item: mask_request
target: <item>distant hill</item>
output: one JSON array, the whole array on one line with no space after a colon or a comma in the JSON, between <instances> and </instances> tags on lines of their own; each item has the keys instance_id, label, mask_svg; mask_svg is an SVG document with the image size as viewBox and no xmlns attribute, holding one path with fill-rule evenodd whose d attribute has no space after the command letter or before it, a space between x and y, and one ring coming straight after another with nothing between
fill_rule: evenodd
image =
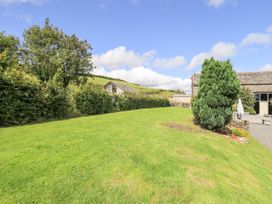
<instances>
[{"instance_id":1,"label":"distant hill","mask_svg":"<svg viewBox=\"0 0 272 204\"><path fill-rule=\"evenodd\" d=\"M161 97L168 98L172 96L174 94L178 94L183 93L182 91L178 90L168 90L151 88L142 86L137 84L131 83L121 79L118 79L104 76L96 75L91 76L93 77L89 77L88 82L101 86L101 88L110 81L117 83L121 85L126 86L132 88L137 92L134 93L138 94L155 97Z\"/></svg>"}]
</instances>

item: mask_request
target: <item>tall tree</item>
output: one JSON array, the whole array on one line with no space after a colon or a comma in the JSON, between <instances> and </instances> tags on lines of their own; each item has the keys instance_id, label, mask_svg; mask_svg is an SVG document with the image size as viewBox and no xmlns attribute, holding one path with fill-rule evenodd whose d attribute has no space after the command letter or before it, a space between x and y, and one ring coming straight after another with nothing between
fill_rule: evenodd
<instances>
[{"instance_id":1,"label":"tall tree","mask_svg":"<svg viewBox=\"0 0 272 204\"><path fill-rule=\"evenodd\" d=\"M91 47L87 41L83 41L78 39L75 35L70 36L66 34L58 28L53 26L49 23L49 19L46 18L44 28L37 25L33 26L24 32L23 53L23 61L27 70L36 75L43 81L48 81L53 79L54 77L60 80L65 88L71 80L77 79L80 73L89 73L93 68L92 60ZM57 73L58 77L55 77Z\"/></svg>"},{"instance_id":2,"label":"tall tree","mask_svg":"<svg viewBox=\"0 0 272 204\"><path fill-rule=\"evenodd\" d=\"M240 88L240 83L237 77L236 72L232 68L232 64L228 61L221 62L211 58L203 63L199 84L199 90L198 94L193 103L193 112L196 122L201 125L209 129L218 129L223 128L231 121L232 115L232 105L236 102L237 98Z\"/></svg>"},{"instance_id":3,"label":"tall tree","mask_svg":"<svg viewBox=\"0 0 272 204\"><path fill-rule=\"evenodd\" d=\"M61 73L64 86L67 86L69 83L69 81L77 79L80 74L89 73L93 70L93 65L91 61L92 57L91 52L90 54L91 47L86 40L84 41L79 40L77 36L73 35L72 36L64 35L63 39L61 41L61 48L59 53L58 51L58 57L60 66L59 69L59 73Z\"/></svg>"}]
</instances>

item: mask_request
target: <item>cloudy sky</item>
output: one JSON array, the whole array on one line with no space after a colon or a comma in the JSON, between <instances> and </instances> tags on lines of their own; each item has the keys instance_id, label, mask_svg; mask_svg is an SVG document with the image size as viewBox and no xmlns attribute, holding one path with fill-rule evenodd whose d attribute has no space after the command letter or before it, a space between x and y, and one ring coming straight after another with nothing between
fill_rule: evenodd
<instances>
[{"instance_id":1,"label":"cloudy sky","mask_svg":"<svg viewBox=\"0 0 272 204\"><path fill-rule=\"evenodd\" d=\"M190 93L190 78L192 74L200 71L202 62L207 58L214 57L221 60L230 59L236 71L261 71L272 70L272 0L266 0L130 0L16 0L0 0L0 29L8 34L12 34L22 38L22 31L34 24L42 25L46 17L50 18L51 23L61 28L64 32L77 35L81 38L89 41L93 48L93 57L96 67L95 73L123 79L131 82L153 87L169 89L182 89Z\"/></svg>"}]
</instances>

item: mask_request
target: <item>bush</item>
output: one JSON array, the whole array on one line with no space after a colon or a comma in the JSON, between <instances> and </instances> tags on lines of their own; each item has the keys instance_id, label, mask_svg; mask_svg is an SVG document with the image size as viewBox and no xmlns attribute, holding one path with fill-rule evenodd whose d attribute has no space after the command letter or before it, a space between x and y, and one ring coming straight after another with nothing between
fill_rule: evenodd
<instances>
[{"instance_id":1,"label":"bush","mask_svg":"<svg viewBox=\"0 0 272 204\"><path fill-rule=\"evenodd\" d=\"M241 100L243 104L245 111L246 112L248 112L252 114L256 114L255 110L254 109L255 102L255 98L251 91L249 91L251 90L245 87L242 87L240 90L239 97Z\"/></svg>"},{"instance_id":2,"label":"bush","mask_svg":"<svg viewBox=\"0 0 272 204\"><path fill-rule=\"evenodd\" d=\"M69 92L67 88L64 88L60 85L51 81L47 84L46 89L46 94L45 101L47 106L46 113L46 117L49 118L63 118L68 117L71 112L72 114L72 99Z\"/></svg>"},{"instance_id":3,"label":"bush","mask_svg":"<svg viewBox=\"0 0 272 204\"><path fill-rule=\"evenodd\" d=\"M232 117L232 106L235 102L239 93L240 85L235 72L232 68L232 66L229 61L223 62L217 61L212 58L205 61L202 67L202 71L200 77L199 85L199 89L197 97L193 101L192 108L196 123L201 125L209 129L219 129L223 128L231 121Z\"/></svg>"},{"instance_id":4,"label":"bush","mask_svg":"<svg viewBox=\"0 0 272 204\"><path fill-rule=\"evenodd\" d=\"M43 88L38 79L35 77L24 72L21 68L17 66L13 66L0 73L0 125L3 126L24 124L32 122L37 121L46 116L46 106L45 99L43 93Z\"/></svg>"},{"instance_id":5,"label":"bush","mask_svg":"<svg viewBox=\"0 0 272 204\"><path fill-rule=\"evenodd\" d=\"M243 129L239 128L232 128L231 131L231 133L239 137L243 137L248 138L250 137L250 133L247 131Z\"/></svg>"},{"instance_id":6,"label":"bush","mask_svg":"<svg viewBox=\"0 0 272 204\"><path fill-rule=\"evenodd\" d=\"M157 107L163 107L170 106L170 104L168 100L160 98L142 97L131 97L127 98L130 102L131 107L133 107L132 109L150 108Z\"/></svg>"},{"instance_id":7,"label":"bush","mask_svg":"<svg viewBox=\"0 0 272 204\"><path fill-rule=\"evenodd\" d=\"M81 90L75 95L76 106L79 111L83 114L89 115L106 113L113 112L114 110L114 98L104 92L98 90L94 90L92 87L88 86L86 87L85 87Z\"/></svg>"},{"instance_id":8,"label":"bush","mask_svg":"<svg viewBox=\"0 0 272 204\"><path fill-rule=\"evenodd\" d=\"M68 90L59 86L56 83L50 82L46 84L42 84L36 77L25 72L18 66L14 66L0 72L0 126L4 126L24 124L40 121L49 118L64 118L69 116L73 109L72 98L69 93Z\"/></svg>"},{"instance_id":9,"label":"bush","mask_svg":"<svg viewBox=\"0 0 272 204\"><path fill-rule=\"evenodd\" d=\"M255 112L254 108L250 107L244 107L245 112L247 112L251 115L256 115L256 110Z\"/></svg>"},{"instance_id":10,"label":"bush","mask_svg":"<svg viewBox=\"0 0 272 204\"><path fill-rule=\"evenodd\" d=\"M125 97L121 97L113 95L110 95L96 88L91 85L87 85L80 90L75 96L76 106L79 111L83 114L89 115L107 113L119 111L138 109L144 108L161 107L170 106L169 100L163 99L143 97L131 97L133 96Z\"/></svg>"}]
</instances>

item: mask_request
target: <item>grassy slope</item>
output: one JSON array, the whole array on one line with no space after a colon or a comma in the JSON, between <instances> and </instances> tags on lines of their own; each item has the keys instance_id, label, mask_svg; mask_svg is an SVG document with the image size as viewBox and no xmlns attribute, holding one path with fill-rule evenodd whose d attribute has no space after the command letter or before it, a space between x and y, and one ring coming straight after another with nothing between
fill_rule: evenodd
<instances>
[{"instance_id":1,"label":"grassy slope","mask_svg":"<svg viewBox=\"0 0 272 204\"><path fill-rule=\"evenodd\" d=\"M104 78L97 76L96 76L92 78L89 78L89 82L91 82L91 83L103 86L109 82L110 81L115 82L128 87L132 88L138 93L154 96L161 96L167 98L171 97L174 94L179 93L176 91L167 90L163 90L157 89L144 87L136 84L131 83L121 80L115 79L117 80Z\"/></svg>"},{"instance_id":2,"label":"grassy slope","mask_svg":"<svg viewBox=\"0 0 272 204\"><path fill-rule=\"evenodd\" d=\"M73 119L26 126L0 129L0 203L28 203L32 202L53 203L137 203L186 203L190 202L195 203L271 203L272 197L272 153L253 139L247 144L239 144L217 134L202 130L192 125L192 116L190 110L174 108L161 108L132 111ZM191 127L195 131L182 131L168 128L162 124L170 122L176 122Z\"/></svg>"}]
</instances>

